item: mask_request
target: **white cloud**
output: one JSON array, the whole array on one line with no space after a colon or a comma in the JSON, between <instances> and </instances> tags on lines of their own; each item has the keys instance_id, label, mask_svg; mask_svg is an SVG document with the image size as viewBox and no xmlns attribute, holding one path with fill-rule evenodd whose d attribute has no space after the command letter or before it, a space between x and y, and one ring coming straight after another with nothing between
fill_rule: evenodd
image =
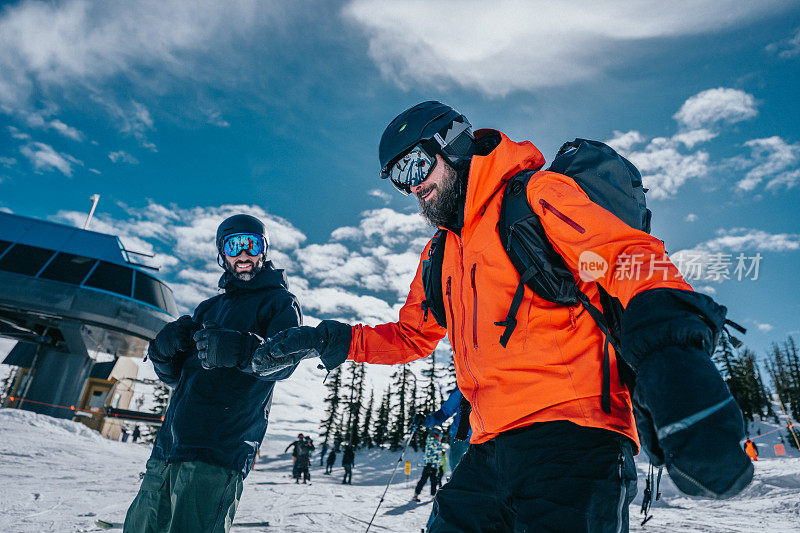
<instances>
[{"instance_id":1,"label":"white cloud","mask_svg":"<svg viewBox=\"0 0 800 533\"><path fill-rule=\"evenodd\" d=\"M718 230L718 236L701 244L697 247L716 253L723 252L758 251L765 252L783 252L800 250L800 234L781 233L773 234L760 230L744 228L736 228L727 230Z\"/></svg>"},{"instance_id":2,"label":"white cloud","mask_svg":"<svg viewBox=\"0 0 800 533\"><path fill-rule=\"evenodd\" d=\"M742 191L753 191L763 180L768 180L766 187L773 190L783 187L790 188L794 187L800 178L800 169L796 168L800 163L800 143L788 144L781 138L777 136L767 138L755 139L746 142L745 146L751 150L750 159L734 158L733 163L742 168L750 168L743 178L737 182L737 188Z\"/></svg>"},{"instance_id":3,"label":"white cloud","mask_svg":"<svg viewBox=\"0 0 800 533\"><path fill-rule=\"evenodd\" d=\"M649 189L648 196L652 198L669 198L675 196L683 185L692 179L703 179L718 166L711 163L709 153L696 147L719 136L719 128L756 116L755 98L751 95L738 90L726 88L717 88L701 92L687 99L673 118L677 121L679 131L670 137L657 137L650 140L637 130L625 132L614 131L614 135L607 143L629 159L641 172L644 186ZM740 190L752 190L765 179L770 178L767 189L793 188L800 179L800 170L795 169L800 152L800 144L790 146L778 137L748 141L745 146L750 148L752 154L750 158L740 156L726 160L725 165L747 172L737 185Z\"/></svg>"},{"instance_id":4,"label":"white cloud","mask_svg":"<svg viewBox=\"0 0 800 533\"><path fill-rule=\"evenodd\" d=\"M641 172L644 186L649 189L648 198L666 198L674 196L687 181L705 177L709 171L709 155L704 150L689 154L685 154L679 151L675 142L665 138L656 138L642 151L629 153L627 157Z\"/></svg>"},{"instance_id":5,"label":"white cloud","mask_svg":"<svg viewBox=\"0 0 800 533\"><path fill-rule=\"evenodd\" d=\"M633 146L640 144L646 141L646 138L638 131L629 131L624 133L616 130L615 129L613 138L604 142L614 149L624 154L628 153L632 150Z\"/></svg>"},{"instance_id":6,"label":"white cloud","mask_svg":"<svg viewBox=\"0 0 800 533\"><path fill-rule=\"evenodd\" d=\"M764 333L767 333L774 329L774 326L770 324L766 323L757 323L757 326L758 330Z\"/></svg>"},{"instance_id":7,"label":"white cloud","mask_svg":"<svg viewBox=\"0 0 800 533\"><path fill-rule=\"evenodd\" d=\"M83 163L75 158L67 154L57 152L50 146L44 143L38 142L32 142L20 147L20 153L26 157L37 171L42 171L57 170L66 176L71 177L73 172L73 165L82 165Z\"/></svg>"},{"instance_id":8,"label":"white cloud","mask_svg":"<svg viewBox=\"0 0 800 533\"><path fill-rule=\"evenodd\" d=\"M120 132L133 136L139 143L144 148L156 151L156 145L148 140L147 133L154 128L154 121L148 109L142 104L133 100L123 103L119 103L97 96L92 97L96 103L105 108L108 113L116 122Z\"/></svg>"},{"instance_id":9,"label":"white cloud","mask_svg":"<svg viewBox=\"0 0 800 533\"><path fill-rule=\"evenodd\" d=\"M138 164L139 162L137 158L130 154L124 151L120 150L115 152L109 152L108 155L109 159L114 163L121 162L132 164Z\"/></svg>"},{"instance_id":10,"label":"white cloud","mask_svg":"<svg viewBox=\"0 0 800 533\"><path fill-rule=\"evenodd\" d=\"M0 157L0 165L4 166L5 167L9 167L13 166L17 164L17 160L15 158L11 157Z\"/></svg>"},{"instance_id":11,"label":"white cloud","mask_svg":"<svg viewBox=\"0 0 800 533\"><path fill-rule=\"evenodd\" d=\"M25 132L21 132L20 130L13 126L9 126L8 129L12 137L13 138L19 140L30 140L31 136Z\"/></svg>"},{"instance_id":12,"label":"white cloud","mask_svg":"<svg viewBox=\"0 0 800 533\"><path fill-rule=\"evenodd\" d=\"M282 27L288 16L305 8L273 0L230 0L225 2L177 0L165 2L156 0L95 2L90 0L23 0L4 4L0 13L0 108L36 110L46 101L51 113L57 112L61 101L91 99L94 105L84 106L87 114L111 116L120 130L136 138L142 147L155 150L155 145L146 135L155 128L156 119L141 102L171 94L178 87L197 89L197 100L174 111L170 106L159 108L160 113L174 112L224 127L228 124L217 110L205 110L202 93L208 88L218 91L222 83L239 87L249 82L233 78L261 71L241 68L243 59L255 46L262 50L277 35L271 30ZM58 120L48 126L68 137L77 138L81 133Z\"/></svg>"},{"instance_id":13,"label":"white cloud","mask_svg":"<svg viewBox=\"0 0 800 533\"><path fill-rule=\"evenodd\" d=\"M680 133L673 136L672 139L684 145L687 149L691 150L697 144L709 141L718 136L718 133L709 130L704 128L693 130Z\"/></svg>"},{"instance_id":14,"label":"white cloud","mask_svg":"<svg viewBox=\"0 0 800 533\"><path fill-rule=\"evenodd\" d=\"M404 214L387 208L382 208L363 212L358 228L346 227L339 228L330 234L333 241L361 239L365 242L376 239L388 246L393 246L408 242L423 235L433 236L434 231L418 213Z\"/></svg>"},{"instance_id":15,"label":"white cloud","mask_svg":"<svg viewBox=\"0 0 800 533\"><path fill-rule=\"evenodd\" d=\"M160 67L149 72L151 77L162 72L191 77L196 65L186 59L192 52L207 51L261 24L272 23L280 11L273 2L255 3L243 0L220 3L179 1L97 2L86 0L67 0L55 3L30 0L5 7L0 14L0 68L5 74L0 80L0 100L12 104L24 102L37 85L94 84L120 74L125 75L140 66Z\"/></svg>"},{"instance_id":16,"label":"white cloud","mask_svg":"<svg viewBox=\"0 0 800 533\"><path fill-rule=\"evenodd\" d=\"M669 256L689 283L719 283L729 280L757 280L764 263L763 252L791 252L800 250L800 234L779 233L773 234L760 230L745 228L719 229L715 238L696 244L692 249L679 250ZM713 288L713 285L707 285L702 291L713 294L705 288Z\"/></svg>"},{"instance_id":17,"label":"white cloud","mask_svg":"<svg viewBox=\"0 0 800 533\"><path fill-rule=\"evenodd\" d=\"M756 103L753 96L740 90L721 87L704 91L688 99L673 117L681 126L691 129L698 129L722 123L732 124L757 116Z\"/></svg>"},{"instance_id":18,"label":"white cloud","mask_svg":"<svg viewBox=\"0 0 800 533\"><path fill-rule=\"evenodd\" d=\"M384 202L384 204L388 204L391 200L391 196L383 190L379 189L372 189L367 191L367 195L378 199Z\"/></svg>"},{"instance_id":19,"label":"white cloud","mask_svg":"<svg viewBox=\"0 0 800 533\"><path fill-rule=\"evenodd\" d=\"M698 216L697 215L693 213L689 213L685 218L685 221L690 222L695 222L698 220Z\"/></svg>"},{"instance_id":20,"label":"white cloud","mask_svg":"<svg viewBox=\"0 0 800 533\"><path fill-rule=\"evenodd\" d=\"M695 290L713 297L717 293L717 289L714 287L710 285L704 285L702 286L694 287Z\"/></svg>"},{"instance_id":21,"label":"white cloud","mask_svg":"<svg viewBox=\"0 0 800 533\"><path fill-rule=\"evenodd\" d=\"M80 131L64 123L58 119L52 119L46 118L43 114L34 112L28 113L23 110L21 113L27 125L34 128L45 130L53 130L66 137L76 141L82 141L84 137Z\"/></svg>"},{"instance_id":22,"label":"white cloud","mask_svg":"<svg viewBox=\"0 0 800 533\"><path fill-rule=\"evenodd\" d=\"M206 123L219 127L225 128L230 127L230 123L224 119L220 111L212 109L201 110L206 117Z\"/></svg>"},{"instance_id":23,"label":"white cloud","mask_svg":"<svg viewBox=\"0 0 800 533\"><path fill-rule=\"evenodd\" d=\"M663 2L653 0L634 3L610 0L588 3L549 3L520 0L498 0L489 7L479 0L427 2L421 0L397 1L352 0L342 10L344 17L362 28L369 40L368 53L385 77L402 86L439 87L444 84L454 84L477 89L494 98L513 91L566 84L598 77L611 67L618 67L641 57L642 44L651 40L709 33L749 23L761 17L788 9L785 2L771 0L757 4L726 0L706 0Z\"/></svg>"},{"instance_id":24,"label":"white cloud","mask_svg":"<svg viewBox=\"0 0 800 533\"><path fill-rule=\"evenodd\" d=\"M767 46L766 49L771 52L777 52L779 57L787 59L800 55L800 28L798 28L792 36Z\"/></svg>"}]
</instances>

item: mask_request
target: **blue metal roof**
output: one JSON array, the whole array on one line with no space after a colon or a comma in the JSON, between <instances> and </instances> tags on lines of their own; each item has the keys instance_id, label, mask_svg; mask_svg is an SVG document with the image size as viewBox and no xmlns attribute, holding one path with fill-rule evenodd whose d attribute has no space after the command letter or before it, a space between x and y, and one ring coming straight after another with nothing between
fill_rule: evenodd
<instances>
[{"instance_id":1,"label":"blue metal roof","mask_svg":"<svg viewBox=\"0 0 800 533\"><path fill-rule=\"evenodd\" d=\"M136 265L127 261L127 255L119 239L115 236L48 221L31 218L9 213L0 212L0 239L58 251L62 251L86 257L98 259L121 265L136 267Z\"/></svg>"}]
</instances>

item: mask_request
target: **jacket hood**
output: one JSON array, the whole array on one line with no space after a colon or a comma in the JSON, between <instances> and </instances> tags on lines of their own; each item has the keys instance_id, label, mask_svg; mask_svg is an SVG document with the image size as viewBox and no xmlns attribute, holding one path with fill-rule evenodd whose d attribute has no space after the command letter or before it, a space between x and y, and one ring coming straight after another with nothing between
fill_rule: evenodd
<instances>
[{"instance_id":1,"label":"jacket hood","mask_svg":"<svg viewBox=\"0 0 800 533\"><path fill-rule=\"evenodd\" d=\"M491 129L482 129L475 132L476 140L480 141L482 137L493 136L500 137L497 146L486 155L475 155L472 159L469 172L465 209L465 222L473 214L481 209L486 202L495 194L500 187L518 172L525 169L539 170L546 162L541 152L529 141L517 142L511 141L504 133Z\"/></svg>"},{"instance_id":2,"label":"jacket hood","mask_svg":"<svg viewBox=\"0 0 800 533\"><path fill-rule=\"evenodd\" d=\"M286 275L284 269L275 269L271 261L267 261L261 271L257 273L255 277L247 282L239 279L234 276L226 269L219 281L218 285L220 289L224 289L226 293L238 291L247 291L269 289L288 289Z\"/></svg>"}]
</instances>

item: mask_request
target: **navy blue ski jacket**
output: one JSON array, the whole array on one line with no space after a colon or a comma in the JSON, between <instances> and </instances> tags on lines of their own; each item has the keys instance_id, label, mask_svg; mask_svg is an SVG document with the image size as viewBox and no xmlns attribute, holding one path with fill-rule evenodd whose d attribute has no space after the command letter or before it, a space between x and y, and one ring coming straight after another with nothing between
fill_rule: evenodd
<instances>
[{"instance_id":1,"label":"navy blue ski jacket","mask_svg":"<svg viewBox=\"0 0 800 533\"><path fill-rule=\"evenodd\" d=\"M289 377L296 367L291 367L267 378L260 378L234 368L217 368L209 370L203 369L194 351L171 359L165 363L159 363L157 353L153 359L155 371L166 384L175 387L162 427L156 439L151 457L165 462L200 461L239 471L246 476L253 464L267 427L275 381ZM303 316L296 298L288 291L284 271L275 269L269 261L265 268L250 281L241 281L225 272L218 285L225 292L203 302L195 309L193 319L198 324L211 321L224 328L255 333L263 337L268 337L284 329L301 325Z\"/></svg>"}]
</instances>

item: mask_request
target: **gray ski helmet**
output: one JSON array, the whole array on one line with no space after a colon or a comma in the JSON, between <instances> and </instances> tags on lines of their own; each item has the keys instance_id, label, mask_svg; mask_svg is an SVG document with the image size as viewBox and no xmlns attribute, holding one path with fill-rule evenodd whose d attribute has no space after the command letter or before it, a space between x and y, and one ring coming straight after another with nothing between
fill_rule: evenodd
<instances>
[{"instance_id":1,"label":"gray ski helmet","mask_svg":"<svg viewBox=\"0 0 800 533\"><path fill-rule=\"evenodd\" d=\"M264 250L265 256L269 246L269 236L263 223L258 219L252 216L245 214L237 214L226 219L218 226L216 234L216 244L219 254L222 255L222 249L225 238L231 235L241 233L250 233L260 235L264 238Z\"/></svg>"},{"instance_id":2,"label":"gray ski helmet","mask_svg":"<svg viewBox=\"0 0 800 533\"><path fill-rule=\"evenodd\" d=\"M379 159L381 167L381 177L385 179L390 166L417 144L423 143L423 148L430 155L438 153L453 166L458 169L471 159L475 152L475 145L470 123L465 116L446 104L436 101L426 101L413 106L396 117L386 128L381 138L379 146Z\"/></svg>"}]
</instances>

